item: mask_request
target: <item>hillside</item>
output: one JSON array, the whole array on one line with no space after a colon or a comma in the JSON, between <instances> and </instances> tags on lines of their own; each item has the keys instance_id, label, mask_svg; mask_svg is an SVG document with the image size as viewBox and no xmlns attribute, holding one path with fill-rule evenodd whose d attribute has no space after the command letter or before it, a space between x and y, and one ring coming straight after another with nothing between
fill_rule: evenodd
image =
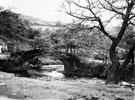
<instances>
[{"instance_id":1,"label":"hillside","mask_svg":"<svg viewBox=\"0 0 135 100\"><path fill-rule=\"evenodd\" d=\"M54 22L50 22L44 21L40 19L29 16L25 15L22 15L20 14L19 18L23 20L24 21L28 21L30 26L35 29L39 29L40 28L42 30L44 30L48 28L52 30L52 29L57 28L56 25L56 23Z\"/></svg>"},{"instance_id":2,"label":"hillside","mask_svg":"<svg viewBox=\"0 0 135 100\"><path fill-rule=\"evenodd\" d=\"M32 25L47 25L48 23L37 18L35 18L30 16L24 15L20 15L19 18L25 21L31 22L29 23Z\"/></svg>"}]
</instances>

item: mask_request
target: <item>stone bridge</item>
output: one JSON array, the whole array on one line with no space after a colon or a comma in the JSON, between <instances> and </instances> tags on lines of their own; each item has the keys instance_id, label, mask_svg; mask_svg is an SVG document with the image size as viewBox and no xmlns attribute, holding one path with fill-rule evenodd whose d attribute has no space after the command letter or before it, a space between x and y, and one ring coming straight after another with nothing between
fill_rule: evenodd
<instances>
[{"instance_id":1,"label":"stone bridge","mask_svg":"<svg viewBox=\"0 0 135 100\"><path fill-rule=\"evenodd\" d=\"M95 61L90 62L84 61L81 59L82 58L74 54L71 54L63 52L58 51L54 53L57 58L58 59L63 63L64 67L64 74L67 75L71 76L86 77L97 77L101 78L99 77L105 78L107 75L107 71L105 67L104 63L98 62L93 62Z\"/></svg>"},{"instance_id":2,"label":"stone bridge","mask_svg":"<svg viewBox=\"0 0 135 100\"><path fill-rule=\"evenodd\" d=\"M11 53L9 58L7 59L0 59L0 70L3 71L12 72L19 71L23 71L28 69L25 65L27 61L30 61L28 60L32 59L37 56L42 54L42 50L38 49L34 50L23 51Z\"/></svg>"}]
</instances>

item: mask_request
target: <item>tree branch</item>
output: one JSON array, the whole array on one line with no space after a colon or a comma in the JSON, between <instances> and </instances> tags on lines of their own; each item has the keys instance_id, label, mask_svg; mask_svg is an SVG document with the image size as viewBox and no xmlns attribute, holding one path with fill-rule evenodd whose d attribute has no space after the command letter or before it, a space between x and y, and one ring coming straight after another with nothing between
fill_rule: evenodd
<instances>
[{"instance_id":1,"label":"tree branch","mask_svg":"<svg viewBox=\"0 0 135 100\"><path fill-rule=\"evenodd\" d=\"M135 23L134 23L130 21L129 20L129 24L133 25L134 27L135 25Z\"/></svg>"},{"instance_id":2,"label":"tree branch","mask_svg":"<svg viewBox=\"0 0 135 100\"><path fill-rule=\"evenodd\" d=\"M107 32L106 32L101 20L102 19L99 19L99 23L100 27L99 29L109 38L110 38L113 42L115 38Z\"/></svg>"},{"instance_id":3,"label":"tree branch","mask_svg":"<svg viewBox=\"0 0 135 100\"><path fill-rule=\"evenodd\" d=\"M105 29L103 24L100 18L96 16L97 12L96 14L92 9L95 9L90 7L93 6L94 8L93 4L92 6L89 0L87 1L88 5L87 7L86 5L86 7L79 4L73 1L71 2L74 4L78 7L84 9L91 11L89 12L94 16L86 16L82 14L78 15L76 14L78 13L72 13L70 9L70 12L66 11L67 14L75 18L82 20L94 22L94 21L99 23L99 26L95 26L94 24L94 29L96 27L97 28L101 31L109 38L113 41L114 39L114 37L108 33ZM111 20L108 20L108 23L117 15L116 13L114 16L109 19ZM86 27L86 28L83 29L93 29L93 27L89 28ZM68 3L69 5L72 3Z\"/></svg>"},{"instance_id":4,"label":"tree branch","mask_svg":"<svg viewBox=\"0 0 135 100\"><path fill-rule=\"evenodd\" d=\"M106 24L105 26L109 24L118 14L114 14L110 19L105 22ZM106 22L107 22L108 23L106 23Z\"/></svg>"},{"instance_id":5,"label":"tree branch","mask_svg":"<svg viewBox=\"0 0 135 100\"><path fill-rule=\"evenodd\" d=\"M115 7L113 4L106 0L104 0L110 6L110 8L107 8L100 0L98 0L102 7L107 10L118 14L121 15L122 17L123 18L125 16L123 12L118 11L118 9L122 9L122 8ZM126 8L126 7L125 7ZM124 8L123 9L124 9ZM116 10L117 9L117 10Z\"/></svg>"}]
</instances>

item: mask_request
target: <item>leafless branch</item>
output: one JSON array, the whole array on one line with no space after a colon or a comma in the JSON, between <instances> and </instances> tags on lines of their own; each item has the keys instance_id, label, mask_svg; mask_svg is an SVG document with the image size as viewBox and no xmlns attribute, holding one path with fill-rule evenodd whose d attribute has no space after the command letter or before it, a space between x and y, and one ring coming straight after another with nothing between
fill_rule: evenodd
<instances>
[{"instance_id":1,"label":"leafless branch","mask_svg":"<svg viewBox=\"0 0 135 100\"><path fill-rule=\"evenodd\" d=\"M100 18L99 21L100 29L99 27L100 31L101 31L109 38L110 38L113 42L115 38L106 31L105 30L105 29L101 20Z\"/></svg>"},{"instance_id":2,"label":"leafless branch","mask_svg":"<svg viewBox=\"0 0 135 100\"><path fill-rule=\"evenodd\" d=\"M125 16L123 12L119 11L118 9L124 9L124 8L119 8L114 6L114 5L107 0L104 0L107 3L107 5L109 5L109 7L106 7L100 0L98 0L102 7L107 10L116 13L120 15L123 17ZM126 7L125 8L126 8Z\"/></svg>"},{"instance_id":3,"label":"leafless branch","mask_svg":"<svg viewBox=\"0 0 135 100\"><path fill-rule=\"evenodd\" d=\"M106 26L119 14L114 14L110 19L105 22L106 23L105 27Z\"/></svg>"},{"instance_id":4,"label":"leafless branch","mask_svg":"<svg viewBox=\"0 0 135 100\"><path fill-rule=\"evenodd\" d=\"M91 5L89 1L89 0L88 1L89 7L80 5L80 4L75 3L77 2L72 1L77 7L85 9L89 11L90 11L90 12L94 17L95 19L96 17L96 15L92 9L90 5Z\"/></svg>"},{"instance_id":5,"label":"leafless branch","mask_svg":"<svg viewBox=\"0 0 135 100\"><path fill-rule=\"evenodd\" d=\"M129 20L130 18L130 20L134 18L135 18L135 14L133 13L131 13L130 16Z\"/></svg>"},{"instance_id":6,"label":"leafless branch","mask_svg":"<svg viewBox=\"0 0 135 100\"><path fill-rule=\"evenodd\" d=\"M128 6L129 4L129 0L125 0L127 4Z\"/></svg>"},{"instance_id":7,"label":"leafless branch","mask_svg":"<svg viewBox=\"0 0 135 100\"><path fill-rule=\"evenodd\" d=\"M129 20L129 24L133 25L134 27L135 25L135 23L130 21Z\"/></svg>"},{"instance_id":8,"label":"leafless branch","mask_svg":"<svg viewBox=\"0 0 135 100\"><path fill-rule=\"evenodd\" d=\"M91 12L92 16L83 15L81 12L81 14L73 13L71 10L67 11L66 9L66 13L71 16L73 17L84 21L84 20L87 21L94 22L98 22L99 24L99 26L97 25L92 26L94 27L90 27L80 28L80 30L84 29L88 29L91 30L96 27L97 28L101 31L108 37L113 41L114 39L114 37L109 34L105 29L103 24L100 18L96 16L98 14L94 12L93 9L95 8L94 4L93 4L89 2L91 1L87 0L88 6L83 6L78 3L77 3L74 1L72 1L72 3L73 4L77 6L79 8L80 8L90 11L90 14ZM111 20L108 20L108 24L114 17L118 14L116 14L109 19ZM71 3L68 3L70 5ZM72 6L70 6L68 6L70 7Z\"/></svg>"},{"instance_id":9,"label":"leafless branch","mask_svg":"<svg viewBox=\"0 0 135 100\"><path fill-rule=\"evenodd\" d=\"M132 1L130 2L128 7L127 8L125 17L124 15L125 19L124 17L123 22L121 28L117 37L117 40L120 41L123 35L125 30L126 30L126 26L127 27L130 20L130 15L134 5L135 1L134 0L130 0Z\"/></svg>"}]
</instances>

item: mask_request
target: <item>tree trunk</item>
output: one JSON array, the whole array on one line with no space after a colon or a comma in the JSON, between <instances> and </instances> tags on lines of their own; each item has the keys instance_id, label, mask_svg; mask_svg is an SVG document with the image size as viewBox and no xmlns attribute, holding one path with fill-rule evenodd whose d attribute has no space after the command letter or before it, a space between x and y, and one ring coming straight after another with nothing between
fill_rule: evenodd
<instances>
[{"instance_id":1,"label":"tree trunk","mask_svg":"<svg viewBox=\"0 0 135 100\"><path fill-rule=\"evenodd\" d=\"M110 52L109 53L112 64L107 77L107 81L106 84L117 84L119 81L119 71L120 65L119 60L115 52L116 45L113 41L111 48L110 47Z\"/></svg>"},{"instance_id":2,"label":"tree trunk","mask_svg":"<svg viewBox=\"0 0 135 100\"><path fill-rule=\"evenodd\" d=\"M133 71L134 69L133 74L134 79L133 79L135 82L135 66L134 64L135 62L134 63L135 58L134 60L135 54L134 56L135 46L135 36L134 38L133 42L134 40L133 45L133 52L132 61Z\"/></svg>"},{"instance_id":3,"label":"tree trunk","mask_svg":"<svg viewBox=\"0 0 135 100\"><path fill-rule=\"evenodd\" d=\"M121 29L117 37L118 38L116 38L112 41L112 45L111 45L109 53L111 62L112 62L111 68L109 72L107 77L107 81L106 84L118 84L118 83L120 79L120 75L118 74L120 74L119 69L120 71L120 65L119 58L117 56L115 51L117 46L118 46L119 43L126 29L126 28L128 25L127 21L125 20L122 25Z\"/></svg>"},{"instance_id":4,"label":"tree trunk","mask_svg":"<svg viewBox=\"0 0 135 100\"><path fill-rule=\"evenodd\" d=\"M134 81L135 79L135 71L134 60L134 53L133 51L132 63L133 71L134 69L133 73Z\"/></svg>"},{"instance_id":5,"label":"tree trunk","mask_svg":"<svg viewBox=\"0 0 135 100\"><path fill-rule=\"evenodd\" d=\"M133 78L135 73L133 72L135 71L134 64L134 54L135 46L135 42L130 49L129 51L126 59L122 65L120 69L120 77L124 71L129 63L131 59L132 61L131 64L132 62L133 74Z\"/></svg>"},{"instance_id":6,"label":"tree trunk","mask_svg":"<svg viewBox=\"0 0 135 100\"><path fill-rule=\"evenodd\" d=\"M120 73L119 76L121 76L125 70L131 59L132 61L133 59L132 60L134 49L132 48L131 47L128 53L127 57L123 64L121 66L119 73ZM132 67L133 67L133 66L132 65Z\"/></svg>"},{"instance_id":7,"label":"tree trunk","mask_svg":"<svg viewBox=\"0 0 135 100\"><path fill-rule=\"evenodd\" d=\"M133 80L135 80L135 69L134 62L135 64L134 59L134 52L135 48L135 44L134 42L132 49L133 49L131 53L132 66L133 70Z\"/></svg>"},{"instance_id":8,"label":"tree trunk","mask_svg":"<svg viewBox=\"0 0 135 100\"><path fill-rule=\"evenodd\" d=\"M132 60L132 64L134 69L134 44L132 48L130 48L129 52L128 52L126 60L125 60L121 66L120 65L119 60L116 55L115 52L114 44L113 43L110 49L110 58L112 62L112 64L109 74L108 72L107 81L106 83L108 84L109 83L114 84L118 84L119 81L121 76L126 68L130 61L131 60Z\"/></svg>"},{"instance_id":9,"label":"tree trunk","mask_svg":"<svg viewBox=\"0 0 135 100\"><path fill-rule=\"evenodd\" d=\"M135 71L134 64L134 51L132 51L131 54L131 62L132 66L131 64L132 76L134 80L135 75Z\"/></svg>"}]
</instances>

